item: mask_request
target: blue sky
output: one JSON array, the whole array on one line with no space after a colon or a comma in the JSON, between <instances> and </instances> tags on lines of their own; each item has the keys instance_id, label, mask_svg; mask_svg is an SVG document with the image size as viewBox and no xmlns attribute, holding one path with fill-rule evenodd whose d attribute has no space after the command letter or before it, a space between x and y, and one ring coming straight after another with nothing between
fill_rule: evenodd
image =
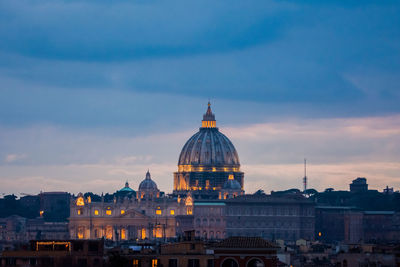
<instances>
[{"instance_id":1,"label":"blue sky","mask_svg":"<svg viewBox=\"0 0 400 267\"><path fill-rule=\"evenodd\" d=\"M208 99L212 102L221 131L230 136L238 150L246 177L246 190L250 192L260 188L270 191L301 186L302 160L307 157L310 163L310 183L319 190L329 187L345 189L353 178L364 175L375 188L380 189L387 185L400 188L399 162L400 62L400 4L396 1L193 1L54 1L0 0L0 178L3 182L0 193L37 192L41 190L95 191L99 192L117 190L127 178L135 189L149 167L162 190L170 191L179 152L184 143L198 127Z\"/></svg>"}]
</instances>

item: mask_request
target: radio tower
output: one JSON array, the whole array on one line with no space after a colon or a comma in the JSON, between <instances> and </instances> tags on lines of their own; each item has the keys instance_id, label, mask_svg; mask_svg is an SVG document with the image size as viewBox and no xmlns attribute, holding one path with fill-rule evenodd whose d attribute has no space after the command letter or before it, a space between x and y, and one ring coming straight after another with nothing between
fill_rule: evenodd
<instances>
[{"instance_id":1,"label":"radio tower","mask_svg":"<svg viewBox=\"0 0 400 267\"><path fill-rule=\"evenodd\" d=\"M307 181L306 166L306 159L304 159L304 176L303 180L304 190L303 192L306 192L307 188Z\"/></svg>"}]
</instances>

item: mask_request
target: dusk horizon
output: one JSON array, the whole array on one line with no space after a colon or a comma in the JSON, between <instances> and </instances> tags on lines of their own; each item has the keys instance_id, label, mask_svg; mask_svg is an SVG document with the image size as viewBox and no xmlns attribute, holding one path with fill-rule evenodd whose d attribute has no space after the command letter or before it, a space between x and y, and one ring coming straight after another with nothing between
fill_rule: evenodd
<instances>
[{"instance_id":1,"label":"dusk horizon","mask_svg":"<svg viewBox=\"0 0 400 267\"><path fill-rule=\"evenodd\" d=\"M0 4L0 194L33 194L49 191L113 193L124 187L126 180L135 191L149 169L160 190L169 193L173 191L173 173L178 170L178 158L185 143L201 126L201 120L210 100L219 130L231 140L237 151L244 176L244 190L249 194L261 189L267 193L295 188L302 190L303 160L307 159L308 188L348 190L351 182L358 177L365 177L370 189L381 191L387 186L400 190L400 26L400 4L396 1L347 1L294 1L218 2L187 3L179 0L169 1L55 1L41 0L36 2L4 0Z\"/></svg>"}]
</instances>

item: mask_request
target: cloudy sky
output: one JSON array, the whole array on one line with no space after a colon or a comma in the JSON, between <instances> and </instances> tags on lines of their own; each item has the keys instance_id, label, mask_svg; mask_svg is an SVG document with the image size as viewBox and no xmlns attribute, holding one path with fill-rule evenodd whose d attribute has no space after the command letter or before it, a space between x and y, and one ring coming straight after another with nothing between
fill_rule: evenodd
<instances>
[{"instance_id":1,"label":"cloudy sky","mask_svg":"<svg viewBox=\"0 0 400 267\"><path fill-rule=\"evenodd\" d=\"M387 185L400 190L400 15L400 1L312 1L261 1L105 0L90 1L78 0L0 0L0 194L36 193L40 191L113 192L122 187L127 179L135 190L149 168L161 190L170 192L179 153L186 140L197 131L209 98L220 130L228 136L237 148L245 176L245 190L250 193L260 188L266 191L300 188L303 174L303 159L307 157L309 186L320 190L327 188L346 189L353 178L364 176L372 188L381 190Z\"/></svg>"}]
</instances>

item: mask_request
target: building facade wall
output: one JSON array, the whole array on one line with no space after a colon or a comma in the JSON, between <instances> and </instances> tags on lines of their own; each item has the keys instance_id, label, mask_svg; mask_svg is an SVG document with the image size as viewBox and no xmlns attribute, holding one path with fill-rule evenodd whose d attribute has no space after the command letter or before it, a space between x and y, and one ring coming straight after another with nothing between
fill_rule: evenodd
<instances>
[{"instance_id":1,"label":"building facade wall","mask_svg":"<svg viewBox=\"0 0 400 267\"><path fill-rule=\"evenodd\" d=\"M224 239L226 235L226 226L225 207L225 203L221 201L217 201L213 202L194 202L194 225L195 233L196 237L207 239Z\"/></svg>"},{"instance_id":2,"label":"building facade wall","mask_svg":"<svg viewBox=\"0 0 400 267\"><path fill-rule=\"evenodd\" d=\"M313 240L315 228L315 211L313 203L293 201L288 201L288 199L282 198L281 201L277 200L272 201L267 198L258 200L247 200L244 197L242 201L226 201L226 232L227 236L258 236L268 239L272 239L296 240L300 239Z\"/></svg>"},{"instance_id":3,"label":"building facade wall","mask_svg":"<svg viewBox=\"0 0 400 267\"><path fill-rule=\"evenodd\" d=\"M69 219L69 228L70 238L77 239L83 239L104 238L116 241L121 240L165 238L169 238L176 237L176 223L175 216L186 212L186 208L185 203L178 203L176 200L163 198L144 201L140 201L135 199L111 202L98 202L78 201L79 197L71 203L71 215Z\"/></svg>"}]
</instances>

